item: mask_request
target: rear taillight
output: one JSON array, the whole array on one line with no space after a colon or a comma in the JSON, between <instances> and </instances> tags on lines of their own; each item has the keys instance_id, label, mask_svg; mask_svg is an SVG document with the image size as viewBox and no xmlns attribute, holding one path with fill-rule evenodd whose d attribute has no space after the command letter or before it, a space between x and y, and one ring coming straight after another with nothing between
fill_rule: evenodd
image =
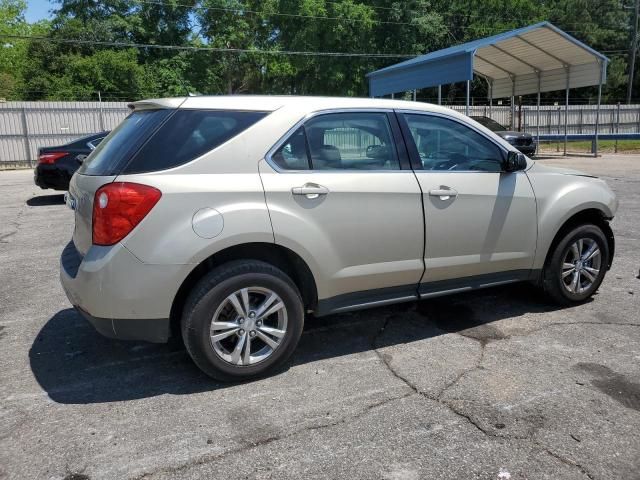
<instances>
[{"instance_id":1,"label":"rear taillight","mask_svg":"<svg viewBox=\"0 0 640 480\"><path fill-rule=\"evenodd\" d=\"M63 157L68 155L68 152L48 152L40 154L38 159L38 163L43 164L53 164L59 159Z\"/></svg>"},{"instance_id":2,"label":"rear taillight","mask_svg":"<svg viewBox=\"0 0 640 480\"><path fill-rule=\"evenodd\" d=\"M107 246L117 243L129 234L151 210L159 200L162 194L158 189L145 185L126 182L118 182L105 185L96 191L93 206L93 244Z\"/></svg>"}]
</instances>

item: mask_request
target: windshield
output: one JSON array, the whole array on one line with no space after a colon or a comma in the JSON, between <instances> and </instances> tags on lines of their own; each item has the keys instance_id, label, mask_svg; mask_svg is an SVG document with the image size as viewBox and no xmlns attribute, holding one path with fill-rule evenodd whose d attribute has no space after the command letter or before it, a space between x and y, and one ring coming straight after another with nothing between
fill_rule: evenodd
<instances>
[{"instance_id":1,"label":"windshield","mask_svg":"<svg viewBox=\"0 0 640 480\"><path fill-rule=\"evenodd\" d=\"M491 118L482 116L483 117L470 117L474 120L486 127L495 132L498 131L506 131L507 129L502 125L497 122Z\"/></svg>"},{"instance_id":2,"label":"windshield","mask_svg":"<svg viewBox=\"0 0 640 480\"><path fill-rule=\"evenodd\" d=\"M78 173L85 175L97 175L101 176L116 175L119 171L141 147L149 137L175 110L161 109L159 110L149 110L135 111L128 116L106 137L99 144L85 160Z\"/></svg>"}]
</instances>

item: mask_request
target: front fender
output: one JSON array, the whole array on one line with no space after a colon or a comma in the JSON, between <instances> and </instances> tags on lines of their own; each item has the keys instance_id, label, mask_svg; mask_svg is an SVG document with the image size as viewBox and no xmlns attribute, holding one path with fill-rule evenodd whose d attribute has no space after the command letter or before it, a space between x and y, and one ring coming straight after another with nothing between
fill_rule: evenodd
<instances>
[{"instance_id":1,"label":"front fender","mask_svg":"<svg viewBox=\"0 0 640 480\"><path fill-rule=\"evenodd\" d=\"M587 210L596 210L605 218L609 219L614 217L618 206L618 202L613 192L604 181L591 177L544 171L539 173L532 169L528 173L536 197L538 224L538 238L534 268L539 269L543 267L549 249L555 237L564 224L576 215Z\"/></svg>"}]
</instances>

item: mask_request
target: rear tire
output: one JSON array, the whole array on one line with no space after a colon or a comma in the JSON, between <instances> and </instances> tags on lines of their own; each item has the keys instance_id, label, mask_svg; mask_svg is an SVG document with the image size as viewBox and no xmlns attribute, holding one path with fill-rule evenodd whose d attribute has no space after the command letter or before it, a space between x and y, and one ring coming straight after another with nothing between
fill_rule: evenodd
<instances>
[{"instance_id":1,"label":"rear tire","mask_svg":"<svg viewBox=\"0 0 640 480\"><path fill-rule=\"evenodd\" d=\"M583 224L572 229L565 234L550 253L543 271L543 287L546 293L557 303L568 306L578 304L583 302L592 296L602 283L609 264L609 250L606 238L602 230L598 226L591 224Z\"/></svg>"},{"instance_id":2,"label":"rear tire","mask_svg":"<svg viewBox=\"0 0 640 480\"><path fill-rule=\"evenodd\" d=\"M198 367L214 379L225 381L238 381L257 377L274 370L288 360L296 347L303 329L304 321L304 308L300 293L289 277L279 269L267 263L253 260L241 260L227 263L215 268L199 281L188 298L183 312L181 326L184 343L188 352Z\"/></svg>"}]
</instances>

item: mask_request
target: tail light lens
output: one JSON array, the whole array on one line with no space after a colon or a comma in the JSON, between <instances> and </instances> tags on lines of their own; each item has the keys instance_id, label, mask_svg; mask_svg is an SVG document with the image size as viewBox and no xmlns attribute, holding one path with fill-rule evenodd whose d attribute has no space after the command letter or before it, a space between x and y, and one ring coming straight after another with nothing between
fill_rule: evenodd
<instances>
[{"instance_id":1,"label":"tail light lens","mask_svg":"<svg viewBox=\"0 0 640 480\"><path fill-rule=\"evenodd\" d=\"M150 186L127 182L118 182L105 185L97 190L94 197L92 221L93 231L93 244L107 246L117 243L129 234L152 209L162 196L160 190Z\"/></svg>"},{"instance_id":2,"label":"tail light lens","mask_svg":"<svg viewBox=\"0 0 640 480\"><path fill-rule=\"evenodd\" d=\"M63 157L68 155L68 152L48 152L40 154L38 159L38 163L43 164L53 164L59 159Z\"/></svg>"}]
</instances>

